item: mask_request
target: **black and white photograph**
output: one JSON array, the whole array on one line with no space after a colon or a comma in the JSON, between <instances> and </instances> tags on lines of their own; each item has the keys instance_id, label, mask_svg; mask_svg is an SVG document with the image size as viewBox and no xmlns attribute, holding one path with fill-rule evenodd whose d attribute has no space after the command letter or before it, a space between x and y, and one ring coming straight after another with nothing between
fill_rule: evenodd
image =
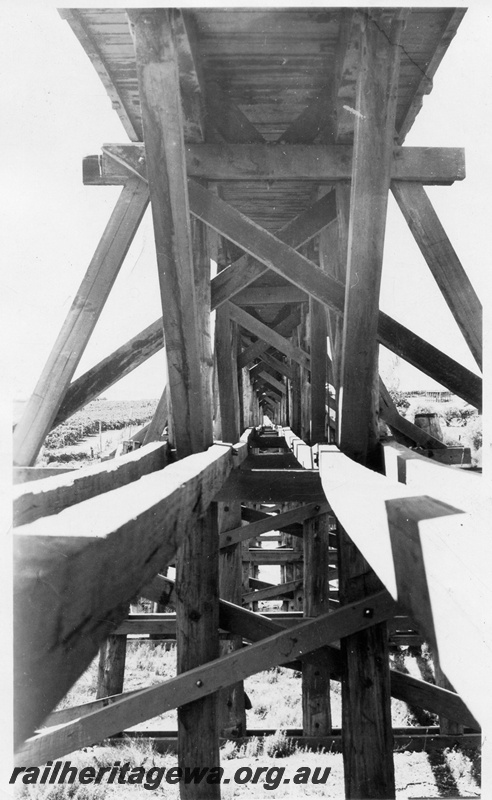
<instances>
[{"instance_id":1,"label":"black and white photograph","mask_svg":"<svg viewBox=\"0 0 492 800\"><path fill-rule=\"evenodd\" d=\"M492 507L490 406L492 265L492 5L485 1L408 4L251 2L118 5L114 0L58 5L50 0L3 0L2 96L4 156L3 233L2 462L7 512L1 667L5 737L0 763L1 795L18 800L214 800L387 800L492 797Z\"/></svg>"}]
</instances>

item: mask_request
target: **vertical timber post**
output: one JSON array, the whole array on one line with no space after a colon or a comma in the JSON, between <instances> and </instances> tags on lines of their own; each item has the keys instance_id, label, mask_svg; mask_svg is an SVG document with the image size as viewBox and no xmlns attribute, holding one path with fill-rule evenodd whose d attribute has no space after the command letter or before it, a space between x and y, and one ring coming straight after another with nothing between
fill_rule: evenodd
<instances>
[{"instance_id":1,"label":"vertical timber post","mask_svg":"<svg viewBox=\"0 0 492 800\"><path fill-rule=\"evenodd\" d=\"M125 664L126 660L126 635L110 635L106 641L102 644L99 650L98 675L97 682L96 699L112 696L123 692Z\"/></svg>"},{"instance_id":2,"label":"vertical timber post","mask_svg":"<svg viewBox=\"0 0 492 800\"><path fill-rule=\"evenodd\" d=\"M215 359L218 381L222 439L234 443L240 439L240 413L238 371L237 367L238 335L237 325L231 321L227 305L217 308L216 315L215 338ZM243 682L238 682L222 690L219 694L219 728L222 735L240 736L245 734L246 724ZM237 544L221 551L219 558L219 592L222 599L241 605L242 599L242 547ZM222 532L241 526L241 510L240 501L219 504L219 528ZM231 637L221 643L220 651L224 654L242 648L242 636Z\"/></svg>"},{"instance_id":3,"label":"vertical timber post","mask_svg":"<svg viewBox=\"0 0 492 800\"><path fill-rule=\"evenodd\" d=\"M322 514L303 522L304 562L304 616L313 617L329 611L329 514ZM330 671L330 663L326 654L321 650L303 659L302 684L303 702L303 734L307 736L327 736L331 734Z\"/></svg>"},{"instance_id":4,"label":"vertical timber post","mask_svg":"<svg viewBox=\"0 0 492 800\"><path fill-rule=\"evenodd\" d=\"M202 451L212 444L212 364L210 334L210 257L206 232L203 225L190 222L180 82L174 24L176 12L164 8L128 11L134 30L137 70L162 305L175 443L178 459ZM217 505L211 502L194 527L184 530L177 558L176 592L178 672L184 672L219 656L218 620L218 536ZM178 762L181 767L192 764L199 768L219 766L219 744L217 710L217 693L178 708ZM180 792L182 800L219 800L221 787L217 782L200 785L181 783Z\"/></svg>"},{"instance_id":5,"label":"vertical timber post","mask_svg":"<svg viewBox=\"0 0 492 800\"><path fill-rule=\"evenodd\" d=\"M376 338L386 216L394 142L397 92L401 49L399 43L406 11L392 11L389 21L384 13L371 9L366 15L356 11L353 31L360 58L358 69L348 239L347 272L339 387L338 424L340 449L358 462L374 467L378 464L378 346ZM360 633L342 639L343 684L342 689L342 740L346 797L350 800L357 798L395 798L387 626L380 623ZM340 603L351 603L380 588L381 584L341 526L339 530L340 586Z\"/></svg>"}]
</instances>

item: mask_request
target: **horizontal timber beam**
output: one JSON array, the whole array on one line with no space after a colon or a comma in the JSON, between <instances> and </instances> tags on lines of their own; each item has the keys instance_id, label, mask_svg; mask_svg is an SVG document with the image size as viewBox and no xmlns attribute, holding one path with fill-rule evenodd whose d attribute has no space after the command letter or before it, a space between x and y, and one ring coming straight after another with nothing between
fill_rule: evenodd
<instances>
[{"instance_id":1,"label":"horizontal timber beam","mask_svg":"<svg viewBox=\"0 0 492 800\"><path fill-rule=\"evenodd\" d=\"M311 261L304 257L241 213L193 181L189 180L190 209L192 213L269 267L301 288L339 314L343 315L345 290L343 284L324 272ZM413 365L445 386L451 391L477 407L481 407L481 379L380 310L378 318L378 341Z\"/></svg>"},{"instance_id":2,"label":"horizontal timber beam","mask_svg":"<svg viewBox=\"0 0 492 800\"><path fill-rule=\"evenodd\" d=\"M479 729L478 724L468 710L459 696L454 693L405 674L392 670L390 674L391 692L394 697L457 721L469 727ZM282 630L282 625L261 614L255 613L230 602L219 600L219 625L223 629L241 636L246 640L252 642L259 641ZM119 700L123 695L117 695L55 712L46 719L46 726L58 725L85 716L89 713ZM153 581L141 590L141 594L149 600L173 605L174 581L159 574ZM324 646L323 650L329 654L331 679L339 679L341 674L341 660L340 651L332 646ZM302 663L297 662L296 669L302 669ZM269 584L266 589L276 588ZM131 693L125 693L126 698Z\"/></svg>"},{"instance_id":3,"label":"horizontal timber beam","mask_svg":"<svg viewBox=\"0 0 492 800\"><path fill-rule=\"evenodd\" d=\"M164 442L155 442L115 459L97 465L71 471L57 477L47 477L29 484L20 484L14 488L13 506L14 522L16 526L24 525L42 517L57 514L64 509L91 498L124 486L140 478L144 475L160 470L167 465L168 444Z\"/></svg>"},{"instance_id":4,"label":"horizontal timber beam","mask_svg":"<svg viewBox=\"0 0 492 800\"><path fill-rule=\"evenodd\" d=\"M232 144L222 143L218 144L186 144L186 166L189 177L218 181L287 180L329 181L350 180L352 176L352 145L310 145ZM465 178L465 157L463 148L396 147L394 151L391 178L400 181L412 181L424 184L449 184ZM94 156L88 156L90 169L84 169L84 184L112 185L121 183L128 179L128 169L124 166L125 162L144 175L146 168L144 144L104 144L99 162L99 175L95 174Z\"/></svg>"},{"instance_id":5,"label":"horizontal timber beam","mask_svg":"<svg viewBox=\"0 0 492 800\"><path fill-rule=\"evenodd\" d=\"M243 594L242 598L243 602L247 602L265 600L277 599L288 594L292 595L292 593L299 590L302 592L303 586L302 580L288 582L259 590L254 590Z\"/></svg>"},{"instance_id":6,"label":"horizontal timber beam","mask_svg":"<svg viewBox=\"0 0 492 800\"><path fill-rule=\"evenodd\" d=\"M147 719L208 695L223 687L263 670L288 662L342 637L387 619L395 613L396 605L385 590L366 598L364 602L352 604L279 632L261 641L195 668L156 686L123 696L116 702L56 729L49 729L25 742L16 752L15 760L18 765L44 764L48 760L85 747Z\"/></svg>"},{"instance_id":7,"label":"horizontal timber beam","mask_svg":"<svg viewBox=\"0 0 492 800\"><path fill-rule=\"evenodd\" d=\"M266 267L273 269L295 285L342 316L344 306L344 285L323 272L313 263L296 252L280 238L275 237L207 190L190 180L188 184L190 192L190 209L192 213L249 253ZM378 341L408 362L477 408L482 408L482 379L455 361L380 310L378 325ZM245 287L266 271L253 261L251 269L235 271L235 267L244 259L240 259L237 263L218 274L212 281L212 309L236 293ZM332 206L332 215L329 220L336 219L336 203L333 191L321 199ZM214 298L214 282L224 276L221 280L233 282L217 289ZM238 367L246 366L249 362L240 357ZM249 264L245 255L244 265Z\"/></svg>"},{"instance_id":8,"label":"horizontal timber beam","mask_svg":"<svg viewBox=\"0 0 492 800\"><path fill-rule=\"evenodd\" d=\"M484 476L472 470L455 469L395 442L383 443L385 467L386 475L392 480L398 481L418 492L430 494L443 502L453 505L458 504L460 508L471 512L479 507L487 492Z\"/></svg>"},{"instance_id":9,"label":"horizontal timber beam","mask_svg":"<svg viewBox=\"0 0 492 800\"><path fill-rule=\"evenodd\" d=\"M310 299L308 294L292 284L282 286L268 286L248 287L235 294L233 298L234 303L239 306L252 306L274 304L281 304L302 302L306 302Z\"/></svg>"},{"instance_id":10,"label":"horizontal timber beam","mask_svg":"<svg viewBox=\"0 0 492 800\"><path fill-rule=\"evenodd\" d=\"M321 504L314 503L310 503L280 514L268 515L264 518L232 530L220 534L220 548L225 547L255 537L272 530L280 530L285 526L303 522L304 520L312 518L329 511L329 507L326 502Z\"/></svg>"},{"instance_id":11,"label":"horizontal timber beam","mask_svg":"<svg viewBox=\"0 0 492 800\"><path fill-rule=\"evenodd\" d=\"M488 664L491 656L490 635L490 612L492 597L487 569L492 549L488 535L488 509L479 505L470 514L431 496L432 488L428 482L424 493L420 494L414 487L395 482L354 462L335 447L322 445L319 449L319 469L324 490L337 519L384 585L418 627L419 631L438 652L442 669L478 721L487 719L492 709ZM448 634L451 619L453 635ZM464 652L469 654L465 662L462 657Z\"/></svg>"},{"instance_id":12,"label":"horizontal timber beam","mask_svg":"<svg viewBox=\"0 0 492 800\"><path fill-rule=\"evenodd\" d=\"M205 452L189 457L120 488L67 508L55 515L37 520L16 530L13 541L15 571L14 594L15 663L16 741L21 742L35 730L92 660L100 644L127 613L127 605L143 585L174 558L183 531L203 514L227 476L246 454L247 444L231 446L215 445Z\"/></svg>"},{"instance_id":13,"label":"horizontal timber beam","mask_svg":"<svg viewBox=\"0 0 492 800\"><path fill-rule=\"evenodd\" d=\"M250 470L246 469L234 470L234 474L229 476L214 499L221 502L236 500L247 500L253 502L266 502L293 501L297 502L321 504L326 502L318 471L302 469L297 470L289 469L268 470L258 469Z\"/></svg>"}]
</instances>

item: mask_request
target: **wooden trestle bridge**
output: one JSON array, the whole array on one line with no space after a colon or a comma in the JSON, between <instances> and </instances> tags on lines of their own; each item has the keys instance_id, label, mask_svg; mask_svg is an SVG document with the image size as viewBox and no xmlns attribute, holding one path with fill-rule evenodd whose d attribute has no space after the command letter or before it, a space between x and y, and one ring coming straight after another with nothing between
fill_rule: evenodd
<instances>
[{"instance_id":1,"label":"wooden trestle bridge","mask_svg":"<svg viewBox=\"0 0 492 800\"><path fill-rule=\"evenodd\" d=\"M277 9L74 9L61 12L98 72L130 141L105 145L83 162L85 184L122 185L122 191L37 386L13 435L18 480L15 503L15 690L17 763L36 765L106 738L178 706L178 751L181 764L217 765L220 737L246 735L243 678L282 663L302 670L304 736L331 736L329 679L343 680L342 743L347 797L394 797L390 696L439 713L442 729L457 737L479 732L490 698L480 671L491 655L485 627L491 592L480 572L480 477L455 466L444 444L400 416L377 372L380 343L479 409L482 379L378 309L388 191L392 192L480 369L481 365L481 305L423 187L465 178L462 149L404 147L404 141L465 11L451 8L362 9L308 7ZM165 346L168 367L155 417L140 436L141 448L113 461L47 478L34 465L47 432ZM149 202L152 208L163 316L75 381L72 377ZM122 693L125 638L128 633L164 633L178 640L178 675L164 684ZM409 636L428 640L440 665L440 687L389 670L388 646ZM56 712L55 707L101 649L100 697L83 707ZM128 616L129 604L138 595L176 608L176 615ZM282 563L284 585L270 586L252 577L256 563ZM271 618L249 609L270 598L288 598L294 614ZM259 550L260 536L273 530L282 532L279 549ZM205 797L203 786L182 786L182 797ZM170 564L176 564L175 584L165 576ZM207 786L207 797L218 797L219 786Z\"/></svg>"}]
</instances>

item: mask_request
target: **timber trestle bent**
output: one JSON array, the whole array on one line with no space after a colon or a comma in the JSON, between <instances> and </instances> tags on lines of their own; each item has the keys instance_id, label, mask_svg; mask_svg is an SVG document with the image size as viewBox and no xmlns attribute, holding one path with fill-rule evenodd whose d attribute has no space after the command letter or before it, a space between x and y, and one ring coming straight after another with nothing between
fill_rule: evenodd
<instances>
[{"instance_id":1,"label":"timber trestle bent","mask_svg":"<svg viewBox=\"0 0 492 800\"><path fill-rule=\"evenodd\" d=\"M67 9L60 11L95 67L129 138L83 160L85 186L121 186L121 193L40 379L14 431L15 495L15 743L17 764L38 764L117 735L172 708L178 708L178 763L206 767L220 764L219 744L225 737L243 742L249 731L243 681L254 673L281 665L302 673L302 730L290 731L306 743L342 747L347 798L395 797L393 751L404 735L418 749L424 736L436 746L448 746L451 738L475 744L492 706L490 681L492 596L485 566L490 548L481 476L463 468L468 454L402 417L378 372L379 346L385 347L476 408L481 408L481 304L424 189L428 185L450 185L466 176L461 148L407 147L404 142L465 11L451 8L321 8ZM161 350L165 350L161 396L151 423L136 434L140 448L100 464L51 475L36 462L48 432ZM476 362L477 372L469 370L378 308L389 191L395 199ZM74 380L77 367L148 205L151 209L162 316ZM123 691L127 636L177 641L177 675L154 686ZM391 696L439 715L440 731L392 732ZM398 671L399 647L428 644L435 656L436 686ZM59 709L60 702L99 652L98 696L81 706ZM332 728L330 681L342 682L342 731ZM128 613L139 597L153 604L153 613ZM182 785L182 799L201 798L196 786ZM206 800L220 800L220 786L211 786Z\"/></svg>"}]
</instances>

